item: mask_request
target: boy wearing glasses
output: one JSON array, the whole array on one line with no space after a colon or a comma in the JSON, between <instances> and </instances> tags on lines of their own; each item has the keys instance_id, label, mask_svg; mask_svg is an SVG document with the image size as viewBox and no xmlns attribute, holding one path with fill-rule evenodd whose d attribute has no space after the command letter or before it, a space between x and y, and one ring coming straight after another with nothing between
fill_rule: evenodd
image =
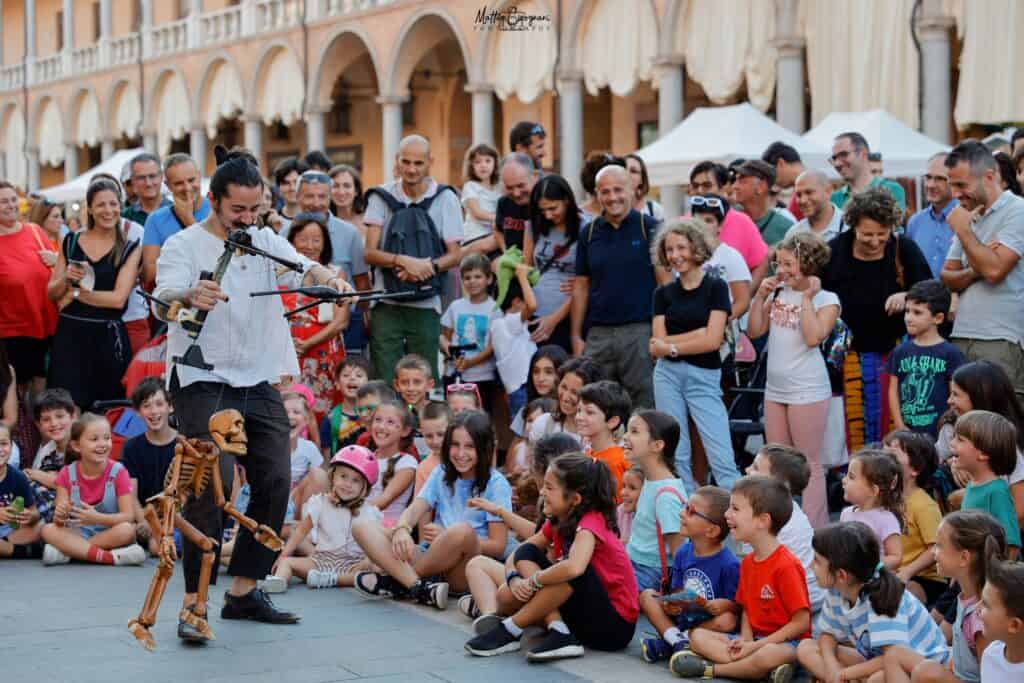
<instances>
[{"instance_id":1,"label":"boy wearing glasses","mask_svg":"<svg viewBox=\"0 0 1024 683\"><path fill-rule=\"evenodd\" d=\"M673 654L689 648L690 629L702 628L724 633L735 632L738 623L737 606L734 600L739 578L739 561L725 543L730 529L724 517L730 501L730 492L715 486L704 486L694 492L680 513L680 533L690 539L676 553L671 572L671 594L684 594L679 601L660 601L661 594L652 590L644 591L640 597L640 605L644 614L659 633L661 637L644 639L641 644L641 655L649 664L670 659Z\"/></svg>"}]
</instances>

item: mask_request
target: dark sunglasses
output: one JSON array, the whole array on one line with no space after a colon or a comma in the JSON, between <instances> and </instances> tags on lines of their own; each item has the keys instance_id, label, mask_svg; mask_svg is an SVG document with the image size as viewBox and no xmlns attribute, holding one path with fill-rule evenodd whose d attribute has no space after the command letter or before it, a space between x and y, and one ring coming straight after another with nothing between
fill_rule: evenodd
<instances>
[{"instance_id":1,"label":"dark sunglasses","mask_svg":"<svg viewBox=\"0 0 1024 683\"><path fill-rule=\"evenodd\" d=\"M696 516L706 521L711 524L718 525L721 523L696 509L691 503L687 502L684 508L685 513L689 516Z\"/></svg>"}]
</instances>

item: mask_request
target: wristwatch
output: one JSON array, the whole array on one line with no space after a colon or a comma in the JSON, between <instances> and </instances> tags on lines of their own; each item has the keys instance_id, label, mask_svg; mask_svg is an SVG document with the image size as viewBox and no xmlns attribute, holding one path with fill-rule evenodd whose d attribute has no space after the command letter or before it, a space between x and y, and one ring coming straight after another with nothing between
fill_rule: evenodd
<instances>
[{"instance_id":1,"label":"wristwatch","mask_svg":"<svg viewBox=\"0 0 1024 683\"><path fill-rule=\"evenodd\" d=\"M79 299L80 294L81 290L78 287L74 288L73 287L72 298L76 300Z\"/></svg>"},{"instance_id":2,"label":"wristwatch","mask_svg":"<svg viewBox=\"0 0 1024 683\"><path fill-rule=\"evenodd\" d=\"M405 530L407 533L411 535L412 531L410 527L406 525L399 525L395 527L394 528L394 532L396 532L400 530Z\"/></svg>"},{"instance_id":3,"label":"wristwatch","mask_svg":"<svg viewBox=\"0 0 1024 683\"><path fill-rule=\"evenodd\" d=\"M440 273L437 259L431 259L430 263L433 269L434 274L437 275Z\"/></svg>"},{"instance_id":4,"label":"wristwatch","mask_svg":"<svg viewBox=\"0 0 1024 683\"><path fill-rule=\"evenodd\" d=\"M675 344L670 344L669 347L669 351L670 357L674 358L678 357L678 350Z\"/></svg>"}]
</instances>

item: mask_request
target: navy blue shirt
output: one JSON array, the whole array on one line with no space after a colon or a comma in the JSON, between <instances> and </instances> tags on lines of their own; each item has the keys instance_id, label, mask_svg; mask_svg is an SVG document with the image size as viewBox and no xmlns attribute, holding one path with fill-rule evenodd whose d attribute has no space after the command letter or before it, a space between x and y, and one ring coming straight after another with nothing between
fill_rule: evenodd
<instances>
[{"instance_id":1,"label":"navy blue shirt","mask_svg":"<svg viewBox=\"0 0 1024 683\"><path fill-rule=\"evenodd\" d=\"M691 590L698 596L708 601L720 599L735 600L739 576L739 561L728 547L723 545L721 550L716 554L702 557L696 555L691 541L687 541L676 553L671 572L672 593ZM685 610L677 618L677 625L681 628L689 628L711 618L710 614L698 607L691 610Z\"/></svg>"},{"instance_id":2,"label":"navy blue shirt","mask_svg":"<svg viewBox=\"0 0 1024 683\"><path fill-rule=\"evenodd\" d=\"M145 432L126 441L122 451L121 462L127 470L131 478L136 479L138 487L137 493L140 501L144 504L148 498L162 492L167 471L173 459L176 440L163 445L154 445L148 439Z\"/></svg>"},{"instance_id":3,"label":"navy blue shirt","mask_svg":"<svg viewBox=\"0 0 1024 683\"><path fill-rule=\"evenodd\" d=\"M657 226L653 219L644 220L637 210L631 210L617 230L602 217L596 217L590 225L581 228L577 249L576 274L589 277L589 296L586 322L588 326L612 326L651 321L652 315L652 297L656 283L650 252Z\"/></svg>"},{"instance_id":4,"label":"navy blue shirt","mask_svg":"<svg viewBox=\"0 0 1024 683\"><path fill-rule=\"evenodd\" d=\"M34 493L27 477L14 466L6 465L6 474L0 482L0 507L9 507L17 497L23 497L24 508L30 508L36 505ZM0 523L0 539L8 536L12 530L6 523Z\"/></svg>"},{"instance_id":5,"label":"navy blue shirt","mask_svg":"<svg viewBox=\"0 0 1024 683\"><path fill-rule=\"evenodd\" d=\"M889 357L886 371L898 381L898 392L902 419L907 428L915 432L927 434L933 438L937 436L936 422L947 409L950 382L955 371L966 362L964 356L957 347L946 341L930 346L921 346L909 339L896 348Z\"/></svg>"}]
</instances>

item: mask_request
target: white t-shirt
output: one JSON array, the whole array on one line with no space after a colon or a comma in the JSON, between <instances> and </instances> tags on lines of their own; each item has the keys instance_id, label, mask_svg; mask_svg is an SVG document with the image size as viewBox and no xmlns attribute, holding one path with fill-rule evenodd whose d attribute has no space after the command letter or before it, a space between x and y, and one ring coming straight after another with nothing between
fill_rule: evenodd
<instances>
[{"instance_id":1,"label":"white t-shirt","mask_svg":"<svg viewBox=\"0 0 1024 683\"><path fill-rule=\"evenodd\" d=\"M490 325L491 342L493 346L496 366L507 393L511 394L525 384L528 378L530 361L537 349L536 345L530 338L530 333L518 312L514 313L509 312L499 317L492 318Z\"/></svg>"},{"instance_id":2,"label":"white t-shirt","mask_svg":"<svg viewBox=\"0 0 1024 683\"><path fill-rule=\"evenodd\" d=\"M579 434L566 431L563 425L557 422L554 415L550 413L544 413L536 418L532 424L528 439L532 445L545 436L556 433L563 432L574 438L582 444L583 441Z\"/></svg>"},{"instance_id":3,"label":"white t-shirt","mask_svg":"<svg viewBox=\"0 0 1024 683\"><path fill-rule=\"evenodd\" d=\"M818 585L811 565L814 558L814 552L812 542L814 531L806 515L798 504L794 501L792 507L792 514L790 519L778 535L778 539L804 566L812 612L819 610L824 597L824 592Z\"/></svg>"},{"instance_id":4,"label":"white t-shirt","mask_svg":"<svg viewBox=\"0 0 1024 683\"><path fill-rule=\"evenodd\" d=\"M702 269L705 273L713 275L729 283L741 281L752 282L752 276L748 266L739 251L725 243L720 243L713 253L710 259L702 265ZM732 302L732 293L730 289L730 302Z\"/></svg>"},{"instance_id":5,"label":"white t-shirt","mask_svg":"<svg viewBox=\"0 0 1024 683\"><path fill-rule=\"evenodd\" d=\"M362 549L354 539L351 532L354 519L351 512L347 507L335 505L330 499L328 494L321 493L311 497L304 507L304 514L311 518L316 534L316 551L342 552L348 555L364 555ZM360 509L357 518L361 520L366 519L379 522L382 517L381 512L374 506L363 504Z\"/></svg>"},{"instance_id":6,"label":"white t-shirt","mask_svg":"<svg viewBox=\"0 0 1024 683\"><path fill-rule=\"evenodd\" d=\"M323 457L319 450L314 443L301 437L297 439L296 447L291 453L290 465L291 485L294 489L310 470L319 466L323 463Z\"/></svg>"},{"instance_id":7,"label":"white t-shirt","mask_svg":"<svg viewBox=\"0 0 1024 683\"><path fill-rule=\"evenodd\" d=\"M1011 663L1006 660L1005 651L1005 643L1001 641L993 641L988 645L982 656L980 671L980 681L1003 681L1007 682L1024 680L1024 662L1018 663Z\"/></svg>"},{"instance_id":8,"label":"white t-shirt","mask_svg":"<svg viewBox=\"0 0 1024 683\"><path fill-rule=\"evenodd\" d=\"M476 200L479 211L493 214L496 212L497 202L501 195L500 187L496 186L489 188L477 181L468 181L462 188L462 206L466 207L468 200ZM474 218L468 208L465 208L464 241L490 234L493 230L493 221L481 221Z\"/></svg>"},{"instance_id":9,"label":"white t-shirt","mask_svg":"<svg viewBox=\"0 0 1024 683\"><path fill-rule=\"evenodd\" d=\"M284 308L280 296L250 297L250 292L278 289L277 264L259 255L232 256L220 287L230 300L219 301L209 313L198 339L204 359L215 368L208 372L181 364L175 366L182 387L201 381L223 383L236 388L255 386L263 382L277 382L282 375L299 376L299 367L288 322L284 317ZM224 243L199 224L171 236L163 245L158 261L155 296L162 299L168 291L194 287L201 271L215 271L217 262L224 249ZM298 262L308 269L319 265L298 253L291 244L268 228L251 227L247 230L255 247L287 260ZM168 332L167 357L182 356L192 341L178 323L171 323Z\"/></svg>"},{"instance_id":10,"label":"white t-shirt","mask_svg":"<svg viewBox=\"0 0 1024 683\"><path fill-rule=\"evenodd\" d=\"M386 525L394 525L411 500L415 482L413 477L407 488L400 493L383 511L383 518ZM388 467L388 458L378 458L379 474L377 480L366 499L372 501L379 497L384 491L384 477ZM397 459L394 471L395 475L404 470L416 470L418 462L414 456L402 452L392 457Z\"/></svg>"},{"instance_id":11,"label":"white t-shirt","mask_svg":"<svg viewBox=\"0 0 1024 683\"><path fill-rule=\"evenodd\" d=\"M497 311L494 299L488 297L481 303L472 303L468 298L460 298L453 301L440 319L442 327L452 330L451 344L460 346L475 345L476 350L465 352L464 357L468 359L473 358L481 353L488 344L491 319L501 313ZM487 360L464 371L461 378L466 382L478 382L492 380L496 378L496 364L493 356ZM454 362L448 362L448 373L455 373Z\"/></svg>"},{"instance_id":12,"label":"white t-shirt","mask_svg":"<svg viewBox=\"0 0 1024 683\"><path fill-rule=\"evenodd\" d=\"M131 322L148 318L149 310L147 302L139 293L139 285L136 284L131 293L128 300L126 309L122 317L123 322ZM126 228L126 238L129 242L136 241L141 245L143 239L144 231L142 226L135 222L124 219L123 223Z\"/></svg>"},{"instance_id":13,"label":"white t-shirt","mask_svg":"<svg viewBox=\"0 0 1024 683\"><path fill-rule=\"evenodd\" d=\"M807 346L800 327L803 294L786 286L772 299L769 312L770 318L767 373L765 399L787 404L806 404L827 400L832 394L831 386L822 354L817 346ZM840 306L839 300L835 293L820 290L811 301L816 311L829 305Z\"/></svg>"}]
</instances>

